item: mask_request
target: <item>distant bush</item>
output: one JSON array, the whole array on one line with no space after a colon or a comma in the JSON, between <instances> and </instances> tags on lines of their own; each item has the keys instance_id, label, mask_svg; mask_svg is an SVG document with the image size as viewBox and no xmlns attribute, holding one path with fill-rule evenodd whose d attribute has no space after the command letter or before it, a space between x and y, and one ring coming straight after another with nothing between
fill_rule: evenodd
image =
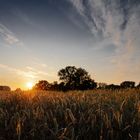
<instances>
[{"instance_id":1,"label":"distant bush","mask_svg":"<svg viewBox=\"0 0 140 140\"><path fill-rule=\"evenodd\" d=\"M125 81L120 84L121 88L134 88L135 86L135 82L131 81Z\"/></svg>"},{"instance_id":2,"label":"distant bush","mask_svg":"<svg viewBox=\"0 0 140 140\"><path fill-rule=\"evenodd\" d=\"M0 86L0 90L5 91L11 91L11 88L8 86Z\"/></svg>"}]
</instances>

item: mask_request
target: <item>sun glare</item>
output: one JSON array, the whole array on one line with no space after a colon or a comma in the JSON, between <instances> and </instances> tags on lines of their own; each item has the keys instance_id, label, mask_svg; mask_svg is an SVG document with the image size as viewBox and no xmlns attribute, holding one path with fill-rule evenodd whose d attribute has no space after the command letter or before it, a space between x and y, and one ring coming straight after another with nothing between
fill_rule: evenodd
<instances>
[{"instance_id":1,"label":"sun glare","mask_svg":"<svg viewBox=\"0 0 140 140\"><path fill-rule=\"evenodd\" d=\"M26 85L28 89L32 89L33 85L33 83L32 82L28 82L27 84L26 82Z\"/></svg>"}]
</instances>

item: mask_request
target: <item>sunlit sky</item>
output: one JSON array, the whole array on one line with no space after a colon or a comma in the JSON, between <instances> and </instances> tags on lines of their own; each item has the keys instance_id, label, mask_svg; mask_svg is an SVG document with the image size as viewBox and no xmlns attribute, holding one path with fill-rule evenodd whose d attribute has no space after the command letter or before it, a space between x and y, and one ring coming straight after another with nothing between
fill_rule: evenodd
<instances>
[{"instance_id":1,"label":"sunlit sky","mask_svg":"<svg viewBox=\"0 0 140 140\"><path fill-rule=\"evenodd\" d=\"M26 89L27 83L35 83L39 80L46 80L50 82L57 81L58 79L57 72L66 66L70 65L83 68L87 70L93 79L98 82L102 82L118 84L125 80L132 80L138 83L140 80L140 0L0 0L0 85L9 85L12 89L19 88Z\"/></svg>"}]
</instances>

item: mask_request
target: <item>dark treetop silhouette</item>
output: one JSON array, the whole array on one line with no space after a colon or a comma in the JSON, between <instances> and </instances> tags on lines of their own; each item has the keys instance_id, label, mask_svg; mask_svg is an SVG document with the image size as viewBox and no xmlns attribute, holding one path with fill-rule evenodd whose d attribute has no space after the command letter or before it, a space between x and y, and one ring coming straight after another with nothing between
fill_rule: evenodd
<instances>
[{"instance_id":1,"label":"dark treetop silhouette","mask_svg":"<svg viewBox=\"0 0 140 140\"><path fill-rule=\"evenodd\" d=\"M72 90L84 90L96 88L97 84L95 83L93 79L90 78L90 76L86 70L82 68L77 68L74 66L69 66L65 67L66 68L60 70L58 73L59 79L63 82L65 87L67 88L65 89Z\"/></svg>"}]
</instances>

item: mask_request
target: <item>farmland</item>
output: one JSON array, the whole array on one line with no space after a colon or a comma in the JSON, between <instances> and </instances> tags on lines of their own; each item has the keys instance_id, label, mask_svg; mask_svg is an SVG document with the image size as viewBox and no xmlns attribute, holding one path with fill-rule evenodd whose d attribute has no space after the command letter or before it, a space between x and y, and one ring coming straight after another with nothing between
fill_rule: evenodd
<instances>
[{"instance_id":1,"label":"farmland","mask_svg":"<svg viewBox=\"0 0 140 140\"><path fill-rule=\"evenodd\" d=\"M0 94L0 140L125 140L140 140L140 89L124 89L122 90L101 90L79 91L62 92L44 91L31 91L7 92L1 91Z\"/></svg>"}]
</instances>

